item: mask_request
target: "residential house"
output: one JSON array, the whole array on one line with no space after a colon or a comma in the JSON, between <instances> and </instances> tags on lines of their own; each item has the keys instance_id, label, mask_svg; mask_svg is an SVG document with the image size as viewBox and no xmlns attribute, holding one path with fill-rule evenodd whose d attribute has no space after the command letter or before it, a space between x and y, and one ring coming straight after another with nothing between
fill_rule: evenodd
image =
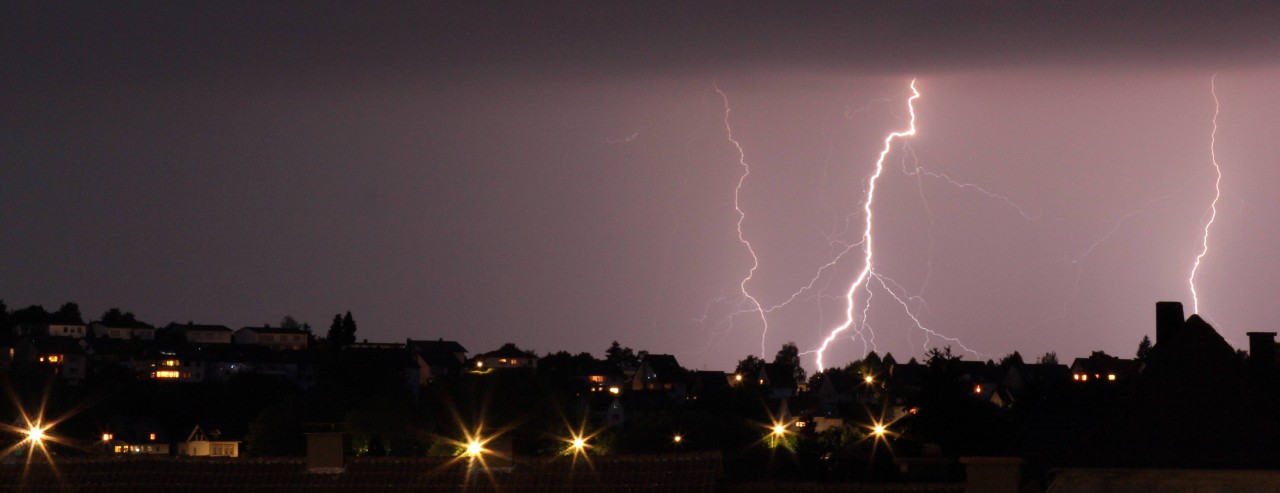
<instances>
[{"instance_id":1,"label":"residential house","mask_svg":"<svg viewBox=\"0 0 1280 493\"><path fill-rule=\"evenodd\" d=\"M238 457L240 441L219 440L221 434L217 429L206 434L200 425L196 425L183 443L179 441L177 454L181 456L222 457Z\"/></svg>"},{"instance_id":2,"label":"residential house","mask_svg":"<svg viewBox=\"0 0 1280 493\"><path fill-rule=\"evenodd\" d=\"M167 434L163 430L156 419L139 417L118 417L110 419L108 427L103 436L109 451L115 454L124 455L169 455L171 450Z\"/></svg>"},{"instance_id":3,"label":"residential house","mask_svg":"<svg viewBox=\"0 0 1280 493\"><path fill-rule=\"evenodd\" d=\"M795 366L782 363L766 363L761 368L757 378L758 383L766 388L770 398L779 399L797 396L798 384L795 374Z\"/></svg>"},{"instance_id":4,"label":"residential house","mask_svg":"<svg viewBox=\"0 0 1280 493\"><path fill-rule=\"evenodd\" d=\"M87 373L88 360L82 340L60 337L48 337L50 338L26 339L19 341L10 349L15 364L21 364L50 369L53 374L73 385L84 379Z\"/></svg>"},{"instance_id":5,"label":"residential house","mask_svg":"<svg viewBox=\"0 0 1280 493\"><path fill-rule=\"evenodd\" d=\"M1101 351L1095 351L1087 358L1076 358L1071 366L1071 375L1074 382L1083 384L1093 382L1100 382L1113 383L1127 381L1137 376L1141 368L1141 363L1133 359L1124 359L1108 355Z\"/></svg>"},{"instance_id":6,"label":"residential house","mask_svg":"<svg viewBox=\"0 0 1280 493\"><path fill-rule=\"evenodd\" d=\"M88 333L88 327L82 323L56 323L56 322L45 326L44 332L55 337L67 337L81 339Z\"/></svg>"},{"instance_id":7,"label":"residential house","mask_svg":"<svg viewBox=\"0 0 1280 493\"><path fill-rule=\"evenodd\" d=\"M530 352L523 351L513 344L507 342L497 350L477 355L474 359L476 370L494 369L498 370L519 368L536 369L538 359L537 355Z\"/></svg>"},{"instance_id":8,"label":"residential house","mask_svg":"<svg viewBox=\"0 0 1280 493\"><path fill-rule=\"evenodd\" d=\"M157 328L146 323L138 321L122 322L107 324L101 321L95 321L90 324L90 329L96 337L125 340L138 340L151 341L156 339Z\"/></svg>"},{"instance_id":9,"label":"residential house","mask_svg":"<svg viewBox=\"0 0 1280 493\"><path fill-rule=\"evenodd\" d=\"M687 394L687 371L681 367L673 355L663 354L648 354L640 361L638 369L631 379L630 389L634 391L663 391L672 396L683 397Z\"/></svg>"},{"instance_id":10,"label":"residential house","mask_svg":"<svg viewBox=\"0 0 1280 493\"><path fill-rule=\"evenodd\" d=\"M216 325L196 324L189 322L185 324L170 323L164 330L177 339L196 344L230 344L233 340L234 331L224 325Z\"/></svg>"},{"instance_id":11,"label":"residential house","mask_svg":"<svg viewBox=\"0 0 1280 493\"><path fill-rule=\"evenodd\" d=\"M267 347L274 350L305 350L308 346L308 333L301 329L295 328L273 327L268 325L260 327L244 327L236 331L233 338L236 344L255 345Z\"/></svg>"},{"instance_id":12,"label":"residential house","mask_svg":"<svg viewBox=\"0 0 1280 493\"><path fill-rule=\"evenodd\" d=\"M693 371L689 389L690 398L694 399L698 399L705 396L710 397L721 395L726 392L731 388L728 376L724 371Z\"/></svg>"},{"instance_id":13,"label":"residential house","mask_svg":"<svg viewBox=\"0 0 1280 493\"><path fill-rule=\"evenodd\" d=\"M410 388L416 390L439 378L460 374L467 362L467 350L455 341L446 341L439 339L435 341L407 339L405 345L409 355L409 371L407 372Z\"/></svg>"},{"instance_id":14,"label":"residential house","mask_svg":"<svg viewBox=\"0 0 1280 493\"><path fill-rule=\"evenodd\" d=\"M207 373L207 362L193 351L168 345L161 347L150 345L140 349L131 359L135 371L137 371L140 378L163 382L195 383L205 381Z\"/></svg>"}]
</instances>

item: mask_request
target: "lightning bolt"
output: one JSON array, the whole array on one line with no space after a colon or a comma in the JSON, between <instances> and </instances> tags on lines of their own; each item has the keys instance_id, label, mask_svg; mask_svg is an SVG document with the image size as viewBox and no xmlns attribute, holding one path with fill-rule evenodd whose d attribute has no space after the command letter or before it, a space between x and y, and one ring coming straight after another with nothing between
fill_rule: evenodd
<instances>
[{"instance_id":1,"label":"lightning bolt","mask_svg":"<svg viewBox=\"0 0 1280 493\"><path fill-rule=\"evenodd\" d=\"M1195 260L1188 280L1193 300L1193 313L1199 313L1197 289L1195 283L1195 278L1203 258L1207 255L1210 229L1216 217L1217 211L1216 205L1221 195L1220 183L1222 176L1221 168L1216 160L1216 135L1218 128L1217 120L1219 115L1220 105L1216 92L1216 73L1211 78L1211 93L1215 105L1210 142L1210 150L1211 162L1216 172L1215 191L1215 196L1210 206L1211 214L1204 227L1200 251Z\"/></svg>"},{"instance_id":2,"label":"lightning bolt","mask_svg":"<svg viewBox=\"0 0 1280 493\"><path fill-rule=\"evenodd\" d=\"M734 208L738 216L736 224L738 241L744 245L752 259L752 264L747 274L741 281L739 285L740 290L745 299L750 301L753 311L758 313L763 326L761 340L761 356L766 356L765 341L769 327L765 312L757 299L749 292L747 285L753 278L755 273L759 266L759 259L751 243L746 239L742 227L745 220L745 213L741 207L740 201L741 189L750 173L750 167L746 161L745 152L741 144L734 136L730 120L731 108L727 94L713 83L714 90L720 95L724 105L724 125L727 138L734 146L738 153L738 163L743 169L734 191Z\"/></svg>"},{"instance_id":3,"label":"lightning bolt","mask_svg":"<svg viewBox=\"0 0 1280 493\"><path fill-rule=\"evenodd\" d=\"M855 294L860 287L866 284L873 271L873 207L877 181L883 172L885 160L892 148L893 140L916 135L914 103L921 95L915 86L916 80L912 79L910 86L913 95L907 101L910 118L908 130L889 133L884 140L884 146L877 159L874 172L868 181L867 198L863 203L864 225L862 236L862 247L864 254L863 267L850 286L845 297L847 303L845 311L845 321L833 329L823 341L816 353L816 363L819 371L824 370L823 356L829 345L843 332L850 329L855 321L854 313L856 305ZM865 310L863 318L865 322Z\"/></svg>"}]
</instances>

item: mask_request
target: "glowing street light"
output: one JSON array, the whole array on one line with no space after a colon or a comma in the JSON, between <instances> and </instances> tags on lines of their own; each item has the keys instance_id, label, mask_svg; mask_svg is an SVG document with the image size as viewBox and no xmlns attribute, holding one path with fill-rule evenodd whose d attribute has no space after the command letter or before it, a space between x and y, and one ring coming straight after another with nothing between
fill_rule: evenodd
<instances>
[{"instance_id":1,"label":"glowing street light","mask_svg":"<svg viewBox=\"0 0 1280 493\"><path fill-rule=\"evenodd\" d=\"M472 459L480 457L484 450L482 442L474 438L469 440L467 444L466 443L465 455Z\"/></svg>"},{"instance_id":2,"label":"glowing street light","mask_svg":"<svg viewBox=\"0 0 1280 493\"><path fill-rule=\"evenodd\" d=\"M680 434L675 434L673 438L674 443L679 444L682 442L683 438Z\"/></svg>"},{"instance_id":3,"label":"glowing street light","mask_svg":"<svg viewBox=\"0 0 1280 493\"><path fill-rule=\"evenodd\" d=\"M27 436L27 440L35 444L41 444L44 438L44 434L45 430L38 424L32 424L26 432Z\"/></svg>"},{"instance_id":4,"label":"glowing street light","mask_svg":"<svg viewBox=\"0 0 1280 493\"><path fill-rule=\"evenodd\" d=\"M875 424L871 432L878 438L882 437L886 434L886 429L884 425L880 424Z\"/></svg>"},{"instance_id":5,"label":"glowing street light","mask_svg":"<svg viewBox=\"0 0 1280 493\"><path fill-rule=\"evenodd\" d=\"M867 384L871 384L874 383L875 378L871 375L866 375L864 378L864 382Z\"/></svg>"},{"instance_id":6,"label":"glowing street light","mask_svg":"<svg viewBox=\"0 0 1280 493\"><path fill-rule=\"evenodd\" d=\"M783 436L786 432L786 424L776 423L772 428L772 435L779 437Z\"/></svg>"}]
</instances>

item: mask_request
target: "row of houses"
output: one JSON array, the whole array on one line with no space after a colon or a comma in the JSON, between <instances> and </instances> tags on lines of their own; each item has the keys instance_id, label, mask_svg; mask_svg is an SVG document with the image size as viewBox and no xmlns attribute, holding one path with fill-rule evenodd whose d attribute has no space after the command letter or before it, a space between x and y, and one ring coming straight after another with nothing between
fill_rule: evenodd
<instances>
[{"instance_id":1,"label":"row of houses","mask_svg":"<svg viewBox=\"0 0 1280 493\"><path fill-rule=\"evenodd\" d=\"M76 321L57 321L44 324L17 325L13 329L13 335L20 337L59 337L72 339L101 338L119 340L130 340L153 341L167 338L171 340L202 344L238 344L259 345L278 350L302 350L308 348L310 334L301 328L262 326L250 326L234 330L222 325L197 324L190 322L185 324L171 323L161 328L139 321L108 323L97 321L86 324Z\"/></svg>"}]
</instances>

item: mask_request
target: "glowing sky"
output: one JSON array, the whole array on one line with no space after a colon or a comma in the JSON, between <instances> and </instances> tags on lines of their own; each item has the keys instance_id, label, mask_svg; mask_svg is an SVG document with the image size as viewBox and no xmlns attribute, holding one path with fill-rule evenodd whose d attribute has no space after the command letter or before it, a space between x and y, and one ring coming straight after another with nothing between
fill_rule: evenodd
<instances>
[{"instance_id":1,"label":"glowing sky","mask_svg":"<svg viewBox=\"0 0 1280 493\"><path fill-rule=\"evenodd\" d=\"M1280 9L1245 5L1047 2L1032 8L921 1L888 6L654 2L623 8L571 1L551 8L523 3L368 6L131 3L85 7L3 6L0 14L0 296L11 308L76 300L90 318L116 305L156 324L189 320L234 326L275 322L288 313L323 330L334 312L352 310L363 338L379 341L444 337L480 353L509 341L536 350L602 351L611 341L676 356L687 367L725 369L762 347L759 316L724 317L747 306L739 286L753 263L738 235L734 193L746 161L752 167L739 192L743 233L760 260L747 289L766 307L784 302L860 233L865 184L888 134L904 129L909 80L918 78L917 135L894 142L876 196L876 271L891 279L924 325L993 358L1017 349L1030 358L1052 349L1065 359L1100 349L1127 357L1153 328L1156 300L1192 301L1187 281L1214 194L1209 145L1214 107L1209 78L1216 73L1220 110L1215 153L1224 173L1217 218L1197 280L1202 314L1239 348L1247 331L1279 329L1280 162ZM769 314L768 353L790 340L809 351L840 321L842 296L863 265L857 250L828 269L810 291ZM947 341L928 339L883 291L875 291L868 317L877 350L905 358ZM828 351L828 365L860 357L870 341L841 339ZM725 98L741 154L725 132Z\"/></svg>"}]
</instances>

